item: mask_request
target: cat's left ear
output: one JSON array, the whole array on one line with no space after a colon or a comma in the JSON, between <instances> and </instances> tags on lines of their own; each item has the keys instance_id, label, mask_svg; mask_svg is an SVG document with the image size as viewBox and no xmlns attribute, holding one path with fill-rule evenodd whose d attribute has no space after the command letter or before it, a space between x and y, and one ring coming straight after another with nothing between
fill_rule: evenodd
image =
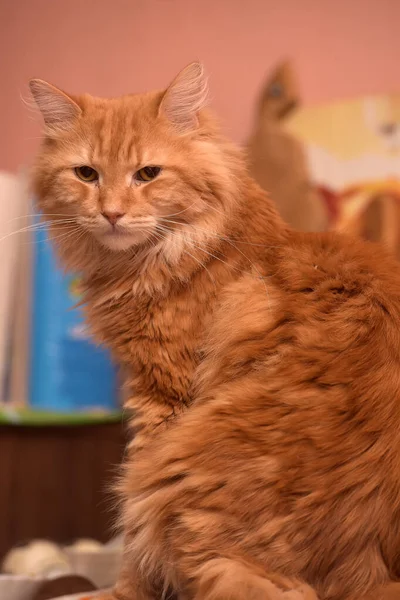
<instances>
[{"instance_id":1,"label":"cat's left ear","mask_svg":"<svg viewBox=\"0 0 400 600\"><path fill-rule=\"evenodd\" d=\"M179 73L167 89L161 101L159 109L159 113L168 118L168 119L179 133L186 133L198 127L198 112L207 104L208 96L208 81L201 63L196 62L189 65Z\"/></svg>"},{"instance_id":2,"label":"cat's left ear","mask_svg":"<svg viewBox=\"0 0 400 600\"><path fill-rule=\"evenodd\" d=\"M62 91L54 86L40 79L32 79L29 84L32 95L42 115L46 126L50 129L61 129L65 130L70 128L76 120L82 113L81 109L75 101Z\"/></svg>"}]
</instances>

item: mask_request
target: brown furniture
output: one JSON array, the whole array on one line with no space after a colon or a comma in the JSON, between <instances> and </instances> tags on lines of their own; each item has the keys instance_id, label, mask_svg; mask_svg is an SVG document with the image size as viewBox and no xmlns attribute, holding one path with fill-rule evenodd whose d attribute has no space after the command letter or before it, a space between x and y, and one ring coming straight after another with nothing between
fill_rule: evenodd
<instances>
[{"instance_id":1,"label":"brown furniture","mask_svg":"<svg viewBox=\"0 0 400 600\"><path fill-rule=\"evenodd\" d=\"M85 578L73 575L61 577L44 582L38 591L34 596L33 600L49 600L66 595L78 594L82 593L83 596L85 592L92 592L96 590L95 586Z\"/></svg>"},{"instance_id":2,"label":"brown furniture","mask_svg":"<svg viewBox=\"0 0 400 600\"><path fill-rule=\"evenodd\" d=\"M106 542L112 534L112 527L115 517L115 502L113 498L112 485L118 472L126 439L125 427L120 423L96 424L97 425L27 427L21 426L0 426L0 559L14 544L22 544L34 538L46 538L59 543L67 543L79 537L89 537Z\"/></svg>"}]
</instances>

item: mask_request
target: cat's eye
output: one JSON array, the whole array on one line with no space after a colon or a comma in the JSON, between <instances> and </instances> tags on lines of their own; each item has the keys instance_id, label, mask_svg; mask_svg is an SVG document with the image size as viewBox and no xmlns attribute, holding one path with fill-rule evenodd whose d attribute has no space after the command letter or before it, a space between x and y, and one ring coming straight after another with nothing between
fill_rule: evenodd
<instances>
[{"instance_id":1,"label":"cat's eye","mask_svg":"<svg viewBox=\"0 0 400 600\"><path fill-rule=\"evenodd\" d=\"M135 173L134 178L139 182L148 182L152 180L156 177L158 176L161 171L161 168L156 166L147 166L140 169Z\"/></svg>"},{"instance_id":2,"label":"cat's eye","mask_svg":"<svg viewBox=\"0 0 400 600\"><path fill-rule=\"evenodd\" d=\"M85 182L93 182L98 180L99 176L96 170L88 166L82 166L74 168L75 172L75 173L79 179L80 179Z\"/></svg>"}]
</instances>

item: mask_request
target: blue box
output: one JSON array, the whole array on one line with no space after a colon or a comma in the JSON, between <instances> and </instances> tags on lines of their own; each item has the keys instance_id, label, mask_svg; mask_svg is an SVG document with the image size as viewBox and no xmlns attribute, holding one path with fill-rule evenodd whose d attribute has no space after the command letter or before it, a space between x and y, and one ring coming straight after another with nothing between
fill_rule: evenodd
<instances>
[{"instance_id":1,"label":"blue box","mask_svg":"<svg viewBox=\"0 0 400 600\"><path fill-rule=\"evenodd\" d=\"M30 375L29 390L31 407L39 410L68 412L95 411L114 411L119 409L118 394L117 371L107 350L93 342L84 323L81 309L74 307L80 300L79 283L79 276L65 275L57 265L55 256L46 229L40 229L35 232L31 344Z\"/></svg>"}]
</instances>

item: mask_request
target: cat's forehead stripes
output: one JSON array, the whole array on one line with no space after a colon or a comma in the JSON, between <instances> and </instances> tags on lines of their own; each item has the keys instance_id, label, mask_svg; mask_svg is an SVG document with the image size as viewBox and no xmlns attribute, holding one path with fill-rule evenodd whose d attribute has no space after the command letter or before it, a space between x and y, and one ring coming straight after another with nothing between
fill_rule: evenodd
<instances>
[{"instance_id":1,"label":"cat's forehead stripes","mask_svg":"<svg viewBox=\"0 0 400 600\"><path fill-rule=\"evenodd\" d=\"M124 165L128 168L137 168L151 164L158 164L166 159L167 153L163 140L159 133L156 111L147 109L147 113L143 114L143 110L140 104L141 98L129 97L120 99L101 101L100 106L94 101L92 107L89 103L85 112L87 133L92 149L92 161L94 165Z\"/></svg>"},{"instance_id":2,"label":"cat's forehead stripes","mask_svg":"<svg viewBox=\"0 0 400 600\"><path fill-rule=\"evenodd\" d=\"M134 111L128 107L124 110L118 110L118 107L113 106L113 101L109 101L109 104L104 106L103 110L99 111L93 123L90 134L93 145L93 160L100 161L106 159L113 162L118 161L128 162L130 161L137 162L137 150L139 142L139 133L136 126Z\"/></svg>"}]
</instances>

